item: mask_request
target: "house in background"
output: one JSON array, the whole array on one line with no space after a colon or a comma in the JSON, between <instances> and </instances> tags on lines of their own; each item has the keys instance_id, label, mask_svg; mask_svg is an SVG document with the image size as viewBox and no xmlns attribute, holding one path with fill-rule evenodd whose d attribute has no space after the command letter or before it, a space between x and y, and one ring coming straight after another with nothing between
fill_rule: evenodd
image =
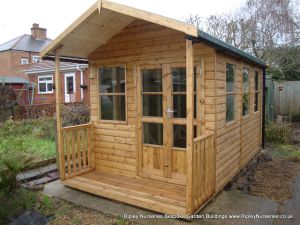
<instances>
[{"instance_id":1,"label":"house in background","mask_svg":"<svg viewBox=\"0 0 300 225\"><path fill-rule=\"evenodd\" d=\"M88 85L88 64L80 64L68 62L63 62L65 63L61 63L60 72L61 70L61 87L62 97L61 101L65 103L74 102L85 102L89 101L89 92L87 91ZM55 104L55 94L54 90L55 88L53 84L55 77L54 73L55 71L55 65L53 61L46 60L39 63L34 64L25 71L28 76L30 83L35 83L32 96L32 104L36 105L45 104Z\"/></svg>"},{"instance_id":2,"label":"house in background","mask_svg":"<svg viewBox=\"0 0 300 225\"><path fill-rule=\"evenodd\" d=\"M39 24L34 23L31 29L31 35L25 34L20 36L5 43L0 46L0 77L6 85L10 85L15 91L17 98L19 95L18 103L22 105L30 104L30 100L32 85L28 81L28 76L23 72L33 64L37 63L41 61L39 54L43 48L47 46L51 41L47 36L46 29L39 27ZM13 81L24 82L22 83L7 83L11 80Z\"/></svg>"}]
</instances>

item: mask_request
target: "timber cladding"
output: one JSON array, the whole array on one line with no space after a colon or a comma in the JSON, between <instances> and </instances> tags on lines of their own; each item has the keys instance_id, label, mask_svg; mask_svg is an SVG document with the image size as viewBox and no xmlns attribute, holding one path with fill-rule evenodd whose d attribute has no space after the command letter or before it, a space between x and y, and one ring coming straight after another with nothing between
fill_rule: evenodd
<instances>
[{"instance_id":1,"label":"timber cladding","mask_svg":"<svg viewBox=\"0 0 300 225\"><path fill-rule=\"evenodd\" d=\"M218 191L222 189L240 170L244 166L260 151L262 142L261 135L262 117L261 119L262 107L262 68L243 62L242 60L233 58L217 52L216 57L216 77L217 91L216 102L217 100L216 109L217 122L216 129L216 190ZM227 123L225 118L226 116L226 62L235 65L235 116L234 120ZM249 70L250 102L249 115L245 116L242 115L242 97L243 89L242 76L244 67ZM259 108L258 112L254 112L254 75L256 70L259 74L260 81L259 84Z\"/></svg>"},{"instance_id":2,"label":"timber cladding","mask_svg":"<svg viewBox=\"0 0 300 225\"><path fill-rule=\"evenodd\" d=\"M136 127L138 115L137 114L137 96L136 91L137 83L135 74L137 65L159 65L179 63L185 64L185 36L180 32L147 22L138 20L135 20L120 33L111 39L103 46L99 48L90 55L90 90L91 118L95 125L94 129L95 133L95 164L96 168L102 171L115 173L133 177L136 176L137 158L137 134ZM116 66L125 65L126 69L126 96L127 120L118 124L99 121L98 74L98 68L101 66ZM199 62L203 60L202 68L205 75L204 92L205 99L203 125L208 129L213 131L215 126L215 100L214 93L215 85L214 80L215 50L203 44L194 44L194 52L195 62ZM146 172L152 171L154 179L158 175L163 166L163 148L159 148L155 146L143 146L143 164ZM185 184L186 166L186 151L173 149L172 153L172 167L171 171L172 175L171 179L164 179L162 180L183 184Z\"/></svg>"}]
</instances>

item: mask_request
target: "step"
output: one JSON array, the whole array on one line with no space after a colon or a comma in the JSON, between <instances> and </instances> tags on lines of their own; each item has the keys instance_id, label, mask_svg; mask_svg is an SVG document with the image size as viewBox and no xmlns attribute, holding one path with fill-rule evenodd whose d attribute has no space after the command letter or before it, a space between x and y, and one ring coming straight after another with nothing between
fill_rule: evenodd
<instances>
[{"instance_id":1,"label":"step","mask_svg":"<svg viewBox=\"0 0 300 225\"><path fill-rule=\"evenodd\" d=\"M20 182L30 181L35 179L38 178L42 177L47 174L57 171L57 166L54 162L53 164L51 164L34 169L22 172L21 173L17 175L17 181Z\"/></svg>"}]
</instances>

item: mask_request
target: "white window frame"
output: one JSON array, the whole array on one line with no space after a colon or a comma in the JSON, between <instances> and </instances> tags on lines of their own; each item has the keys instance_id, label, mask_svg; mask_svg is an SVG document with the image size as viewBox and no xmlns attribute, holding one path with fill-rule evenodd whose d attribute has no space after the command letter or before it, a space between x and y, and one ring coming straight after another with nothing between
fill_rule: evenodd
<instances>
[{"instance_id":1,"label":"white window frame","mask_svg":"<svg viewBox=\"0 0 300 225\"><path fill-rule=\"evenodd\" d=\"M53 92L53 75L46 75L42 76L38 76L38 94L52 94ZM40 92L40 83L46 83L46 92ZM52 83L52 91L48 91L48 87L47 85L48 83ZM50 80L44 81L40 81L40 78L46 78L47 76L47 78L51 77L51 82Z\"/></svg>"},{"instance_id":2,"label":"white window frame","mask_svg":"<svg viewBox=\"0 0 300 225\"><path fill-rule=\"evenodd\" d=\"M34 55L32 57L32 63L36 63L40 62L40 56Z\"/></svg>"},{"instance_id":3,"label":"white window frame","mask_svg":"<svg viewBox=\"0 0 300 225\"><path fill-rule=\"evenodd\" d=\"M29 64L29 60L26 58L21 58L20 63L22 64L20 65L25 65Z\"/></svg>"}]
</instances>

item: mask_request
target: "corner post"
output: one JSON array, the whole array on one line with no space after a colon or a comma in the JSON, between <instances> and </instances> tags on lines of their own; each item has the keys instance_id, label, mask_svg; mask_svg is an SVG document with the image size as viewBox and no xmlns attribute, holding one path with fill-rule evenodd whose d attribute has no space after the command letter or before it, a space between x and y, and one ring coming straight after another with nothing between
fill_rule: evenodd
<instances>
[{"instance_id":1,"label":"corner post","mask_svg":"<svg viewBox=\"0 0 300 225\"><path fill-rule=\"evenodd\" d=\"M186 99L187 125L186 131L187 139L187 164L186 187L186 210L187 214L191 214L193 210L193 198L194 194L193 185L194 179L193 181L194 165L193 161L194 143L194 81L194 59L193 44L191 39L187 38L186 39L186 87L186 91L187 91L186 95Z\"/></svg>"},{"instance_id":2,"label":"corner post","mask_svg":"<svg viewBox=\"0 0 300 225\"><path fill-rule=\"evenodd\" d=\"M61 110L61 92L60 71L60 51L61 47L58 47L55 51L55 84L56 104L56 116L57 136L57 142L58 162L58 166L61 180L65 180L65 174L64 155L63 141L62 126L62 120L61 115L62 117Z\"/></svg>"}]
</instances>

